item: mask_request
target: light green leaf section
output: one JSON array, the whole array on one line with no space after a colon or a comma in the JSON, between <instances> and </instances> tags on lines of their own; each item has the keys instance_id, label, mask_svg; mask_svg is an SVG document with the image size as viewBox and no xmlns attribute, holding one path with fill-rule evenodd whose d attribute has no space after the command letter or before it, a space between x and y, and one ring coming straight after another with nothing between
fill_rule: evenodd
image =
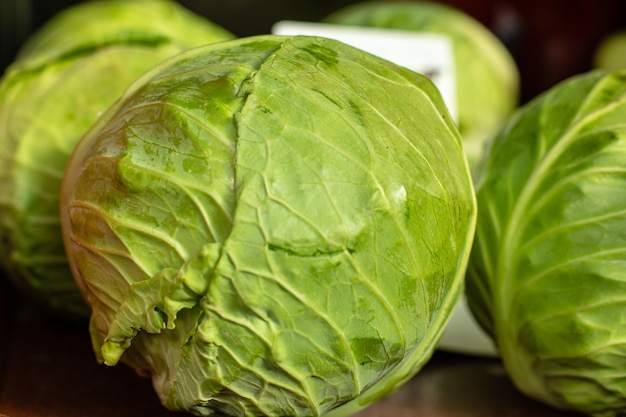
<instances>
[{"instance_id":1,"label":"light green leaf section","mask_svg":"<svg viewBox=\"0 0 626 417\"><path fill-rule=\"evenodd\" d=\"M624 313L626 278L623 272L626 259L626 201L624 192L626 185L626 72L594 72L576 77L552 89L519 111L494 142L481 169L477 187L479 214L476 241L469 268L468 293L471 307L482 324L494 337L514 381L526 393L559 407L575 409L595 416L617 416L626 406L626 323Z\"/></svg>"},{"instance_id":2,"label":"light green leaf section","mask_svg":"<svg viewBox=\"0 0 626 417\"><path fill-rule=\"evenodd\" d=\"M507 118L519 103L520 77L518 68L510 52L491 30L470 15L457 8L440 2L426 1L369 0L358 2L339 9L324 18L325 23L360 26L412 32L427 35L443 36L451 42L455 67L456 105L458 112L457 123L462 136L465 153L472 168L476 165L482 156L487 142L496 134Z\"/></svg>"},{"instance_id":3,"label":"light green leaf section","mask_svg":"<svg viewBox=\"0 0 626 417\"><path fill-rule=\"evenodd\" d=\"M64 229L73 268L94 309L90 327L96 352L106 364L124 362L151 376L158 394L167 408L187 410L199 415L292 416L347 415L392 391L426 363L461 293L475 222L474 194L459 135L433 85L425 78L335 41L317 38L261 36L191 50L148 72L78 145L68 168L62 201Z\"/></svg>"},{"instance_id":4,"label":"light green leaf section","mask_svg":"<svg viewBox=\"0 0 626 417\"><path fill-rule=\"evenodd\" d=\"M233 38L228 32L170 1L113 1L83 2L62 12L45 25L24 45L16 61L5 71L0 87L0 265L26 293L36 295L44 305L71 318L86 318L89 312L74 282L66 260L61 234L58 211L61 183L66 163L76 143L97 119L123 92L129 84L157 63L186 49L212 42Z\"/></svg>"}]
</instances>

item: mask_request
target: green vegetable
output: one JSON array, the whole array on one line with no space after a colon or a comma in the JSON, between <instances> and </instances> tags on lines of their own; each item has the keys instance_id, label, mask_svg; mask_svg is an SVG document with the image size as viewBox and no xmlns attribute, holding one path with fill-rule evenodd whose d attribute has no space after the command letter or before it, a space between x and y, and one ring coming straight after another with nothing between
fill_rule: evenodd
<instances>
[{"instance_id":1,"label":"green vegetable","mask_svg":"<svg viewBox=\"0 0 626 417\"><path fill-rule=\"evenodd\" d=\"M501 126L504 120L517 105L519 98L519 74L516 64L508 51L496 36L478 21L456 8L435 2L367 1L347 6L326 17L324 21L329 23L414 31L419 33L443 35L449 38L452 44L456 70L458 125L469 162L472 167L476 164L482 154L485 142L493 136Z\"/></svg>"},{"instance_id":2,"label":"green vegetable","mask_svg":"<svg viewBox=\"0 0 626 417\"><path fill-rule=\"evenodd\" d=\"M626 30L619 30L604 37L599 43L594 52L592 59L592 64L595 69L600 69L609 71L622 69L626 69Z\"/></svg>"},{"instance_id":3,"label":"green vegetable","mask_svg":"<svg viewBox=\"0 0 626 417\"><path fill-rule=\"evenodd\" d=\"M7 70L0 83L0 266L25 293L33 296L57 313L71 317L88 317L88 310L73 280L63 249L58 208L62 176L66 162L75 144L105 109L111 105L131 82L157 63L188 48L233 37L228 32L170 1L92 1L71 7L54 17L25 44L16 60Z\"/></svg>"},{"instance_id":4,"label":"green vegetable","mask_svg":"<svg viewBox=\"0 0 626 417\"><path fill-rule=\"evenodd\" d=\"M552 405L601 417L621 416L626 408L626 268L626 71L610 72L592 72L575 77L554 87L516 112L494 141L478 170L477 193L479 211L475 244L471 257L467 285L468 301L473 312L484 328L494 337L508 372L522 392Z\"/></svg>"},{"instance_id":5,"label":"green vegetable","mask_svg":"<svg viewBox=\"0 0 626 417\"><path fill-rule=\"evenodd\" d=\"M79 143L67 167L61 200L63 232L73 270L93 309L90 327L95 353L106 364L126 363L151 378L162 401L168 408L187 410L199 415L286 416L347 415L393 390L417 372L429 357L462 291L464 273L475 226L475 196L459 135L436 88L427 78L334 40L310 37L281 37L268 35L231 41L189 51L155 68L134 85Z\"/></svg>"}]
</instances>

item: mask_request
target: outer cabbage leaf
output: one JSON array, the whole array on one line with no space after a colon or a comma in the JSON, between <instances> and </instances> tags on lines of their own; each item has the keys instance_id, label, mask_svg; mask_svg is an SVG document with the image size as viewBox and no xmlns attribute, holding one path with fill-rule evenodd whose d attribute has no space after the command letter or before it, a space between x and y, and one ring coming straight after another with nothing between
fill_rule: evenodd
<instances>
[{"instance_id":1,"label":"outer cabbage leaf","mask_svg":"<svg viewBox=\"0 0 626 417\"><path fill-rule=\"evenodd\" d=\"M150 71L124 95L80 142L68 165L61 198L63 230L70 261L93 309L90 327L94 348L99 360L111 366L121 361L150 376L164 405L202 415L265 416L347 415L391 391L415 374L426 363L462 291L464 274L475 225L475 197L459 134L434 86L426 78L341 43L323 38L260 36L208 46L184 53Z\"/></svg>"},{"instance_id":2,"label":"outer cabbage leaf","mask_svg":"<svg viewBox=\"0 0 626 417\"><path fill-rule=\"evenodd\" d=\"M518 106L520 82L517 66L509 52L499 39L486 27L466 13L447 5L428 1L366 1L349 5L336 11L323 20L329 23L414 31L419 33L443 35L449 38L452 44L456 69L457 109L457 123L462 136L464 148L472 168L481 157L486 141L490 140L503 124L505 119Z\"/></svg>"},{"instance_id":3,"label":"outer cabbage leaf","mask_svg":"<svg viewBox=\"0 0 626 417\"><path fill-rule=\"evenodd\" d=\"M496 138L480 167L476 186L479 211L476 239L470 262L467 290L470 307L485 329L494 337L507 369L516 385L526 394L558 407L576 410L597 416L619 416L626 410L626 324L624 312L626 308L626 233L626 71L611 73L593 72L573 78L553 88L519 110Z\"/></svg>"},{"instance_id":4,"label":"outer cabbage leaf","mask_svg":"<svg viewBox=\"0 0 626 417\"><path fill-rule=\"evenodd\" d=\"M95 1L78 4L60 13L45 25L24 45L17 59L7 70L0 83L0 265L26 294L36 296L43 304L68 317L87 317L89 312L73 280L64 252L58 210L61 182L66 162L74 146L102 112L118 98L129 84L154 65L186 49L212 42L233 38L227 31L170 1Z\"/></svg>"}]
</instances>

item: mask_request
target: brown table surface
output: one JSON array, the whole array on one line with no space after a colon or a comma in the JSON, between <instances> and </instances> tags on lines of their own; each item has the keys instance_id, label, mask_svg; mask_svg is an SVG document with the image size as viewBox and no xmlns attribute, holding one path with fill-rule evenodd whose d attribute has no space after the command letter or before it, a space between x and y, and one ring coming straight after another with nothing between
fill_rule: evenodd
<instances>
[{"instance_id":1,"label":"brown table surface","mask_svg":"<svg viewBox=\"0 0 626 417\"><path fill-rule=\"evenodd\" d=\"M149 381L137 376L126 366L108 367L96 363L85 328L48 318L24 306L10 289L0 284L0 417L174 417L189 414L166 411L160 404ZM360 412L354 417L574 417L574 414L557 411L524 397L516 391L508 379L499 360L495 358L476 357L438 351L417 376L395 393Z\"/></svg>"}]
</instances>

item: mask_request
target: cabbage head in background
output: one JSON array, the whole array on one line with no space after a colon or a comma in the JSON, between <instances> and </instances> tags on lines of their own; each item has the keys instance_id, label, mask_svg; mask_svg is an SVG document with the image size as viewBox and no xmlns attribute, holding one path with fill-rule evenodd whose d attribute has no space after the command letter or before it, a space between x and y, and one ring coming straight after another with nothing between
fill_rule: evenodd
<instances>
[{"instance_id":1,"label":"cabbage head in background","mask_svg":"<svg viewBox=\"0 0 626 417\"><path fill-rule=\"evenodd\" d=\"M0 83L0 266L25 293L33 295L54 311L70 317L88 317L88 310L73 280L63 249L58 208L62 177L66 162L76 143L102 112L114 102L131 82L157 63L191 47L232 38L227 31L171 1L113 1L85 2L62 11L35 33L23 47L15 61L6 71Z\"/></svg>"},{"instance_id":2,"label":"cabbage head in background","mask_svg":"<svg viewBox=\"0 0 626 417\"><path fill-rule=\"evenodd\" d=\"M479 211L475 243L468 272L467 295L470 307L481 324L495 339L506 368L517 387L528 395L559 408L570 409L601 417L623 416L626 409L626 71L585 73L557 85L517 111L495 139L479 167L476 187Z\"/></svg>"},{"instance_id":3,"label":"cabbage head in background","mask_svg":"<svg viewBox=\"0 0 626 417\"><path fill-rule=\"evenodd\" d=\"M455 64L457 97L457 121L470 166L474 167L483 152L484 144L496 133L512 110L518 106L520 84L518 68L510 53L497 37L486 27L469 15L460 10L447 5L424 1L405 2L401 1L366 1L347 6L336 11L323 20L328 23L413 31L420 33L446 36L452 43Z\"/></svg>"},{"instance_id":4,"label":"cabbage head in background","mask_svg":"<svg viewBox=\"0 0 626 417\"><path fill-rule=\"evenodd\" d=\"M605 35L605 37L601 39L593 53L592 60L592 65L594 69L598 69L610 71L624 69L626 69L626 30L620 29Z\"/></svg>"},{"instance_id":5,"label":"cabbage head in background","mask_svg":"<svg viewBox=\"0 0 626 417\"><path fill-rule=\"evenodd\" d=\"M89 329L98 359L111 366L121 361L150 377L165 407L206 415L299 417L348 415L393 390L416 373L428 359L461 294L475 223L475 195L459 134L435 86L423 76L333 40L313 37L283 37L266 35L225 42L185 52L159 66L135 83L79 143L67 166L61 199L63 232L72 268L93 310Z\"/></svg>"}]
</instances>

